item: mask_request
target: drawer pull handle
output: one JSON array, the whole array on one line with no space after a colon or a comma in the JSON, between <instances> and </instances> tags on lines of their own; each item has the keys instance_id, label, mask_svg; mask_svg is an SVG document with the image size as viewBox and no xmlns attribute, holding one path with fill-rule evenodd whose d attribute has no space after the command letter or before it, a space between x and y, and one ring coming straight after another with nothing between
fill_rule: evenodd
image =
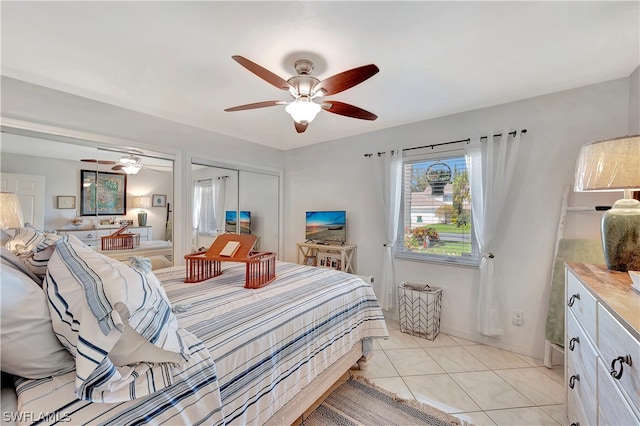
<instances>
[{"instance_id":1,"label":"drawer pull handle","mask_svg":"<svg viewBox=\"0 0 640 426\"><path fill-rule=\"evenodd\" d=\"M576 380L577 381L580 381L580 379L579 375L575 374L577 375L572 375L569 380L569 387L572 389L574 389Z\"/></svg>"},{"instance_id":2,"label":"drawer pull handle","mask_svg":"<svg viewBox=\"0 0 640 426\"><path fill-rule=\"evenodd\" d=\"M632 362L631 356L628 353L627 355L618 357L611 362L611 368L610 372L611 376L618 380L620 380L623 374L623 362L631 366ZM620 362L619 371L617 371L615 366L616 362Z\"/></svg>"},{"instance_id":3,"label":"drawer pull handle","mask_svg":"<svg viewBox=\"0 0 640 426\"><path fill-rule=\"evenodd\" d=\"M93 238L93 235L91 234L87 234L86 238Z\"/></svg>"},{"instance_id":4,"label":"drawer pull handle","mask_svg":"<svg viewBox=\"0 0 640 426\"><path fill-rule=\"evenodd\" d=\"M573 295L572 295L567 303L568 306L571 307L573 306L576 300L580 300L580 294L578 293Z\"/></svg>"},{"instance_id":5,"label":"drawer pull handle","mask_svg":"<svg viewBox=\"0 0 640 426\"><path fill-rule=\"evenodd\" d=\"M576 342L577 343L580 343L580 341L579 337L575 337L571 339L569 343L569 347L570 351L574 351Z\"/></svg>"},{"instance_id":6,"label":"drawer pull handle","mask_svg":"<svg viewBox=\"0 0 640 426\"><path fill-rule=\"evenodd\" d=\"M578 422L575 422L571 423L571 426L580 426L580 423Z\"/></svg>"}]
</instances>

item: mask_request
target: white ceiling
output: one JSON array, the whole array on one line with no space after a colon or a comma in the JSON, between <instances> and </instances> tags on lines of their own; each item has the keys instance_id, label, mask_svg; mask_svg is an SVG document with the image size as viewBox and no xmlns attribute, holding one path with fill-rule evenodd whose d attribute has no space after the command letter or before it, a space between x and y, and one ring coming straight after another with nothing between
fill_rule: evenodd
<instances>
[{"instance_id":1,"label":"white ceiling","mask_svg":"<svg viewBox=\"0 0 640 426\"><path fill-rule=\"evenodd\" d=\"M2 1L2 71L3 75L273 147L288 149L600 82L629 76L640 63L640 2L428 2L334 2L216 2L212 1L68 2ZM230 58L240 54L286 79L295 73L292 63L299 58L311 59L317 65L313 75L320 79L369 63L377 64L381 72L362 84L328 98L353 104L379 115L376 121L362 121L322 111L304 134L297 134L283 106L224 113L223 108L266 100L289 100L289 95L258 78Z\"/></svg>"}]
</instances>

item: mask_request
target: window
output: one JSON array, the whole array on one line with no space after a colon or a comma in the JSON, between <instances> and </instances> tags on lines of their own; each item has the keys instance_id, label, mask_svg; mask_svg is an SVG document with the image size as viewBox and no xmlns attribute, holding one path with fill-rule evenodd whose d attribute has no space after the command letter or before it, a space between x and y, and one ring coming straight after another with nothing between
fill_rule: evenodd
<instances>
[{"instance_id":1,"label":"window","mask_svg":"<svg viewBox=\"0 0 640 426\"><path fill-rule=\"evenodd\" d=\"M395 252L397 257L429 261L473 265L478 265L478 249L473 233L471 219L471 197L466 163L464 152L450 153L416 156L403 159L403 181L400 226Z\"/></svg>"}]
</instances>

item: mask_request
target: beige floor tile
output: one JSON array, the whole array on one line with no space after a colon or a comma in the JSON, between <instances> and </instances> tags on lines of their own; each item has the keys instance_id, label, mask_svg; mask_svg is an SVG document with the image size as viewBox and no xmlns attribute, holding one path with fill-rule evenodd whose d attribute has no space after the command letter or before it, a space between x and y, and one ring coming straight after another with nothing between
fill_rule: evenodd
<instances>
[{"instance_id":1,"label":"beige floor tile","mask_svg":"<svg viewBox=\"0 0 640 426\"><path fill-rule=\"evenodd\" d=\"M382 350L382 348L379 342L380 341L385 340L383 339L372 339L373 344L372 349L375 350Z\"/></svg>"},{"instance_id":2,"label":"beige floor tile","mask_svg":"<svg viewBox=\"0 0 640 426\"><path fill-rule=\"evenodd\" d=\"M544 361L541 359L536 358L527 356L525 355L514 353L514 355L515 355L529 364L530 366L535 367L539 367L544 366Z\"/></svg>"},{"instance_id":3,"label":"beige floor tile","mask_svg":"<svg viewBox=\"0 0 640 426\"><path fill-rule=\"evenodd\" d=\"M480 411L480 407L476 404L450 376L446 374L439 375L415 376L404 377L405 382L417 401L430 405L448 413L469 412Z\"/></svg>"},{"instance_id":4,"label":"beige floor tile","mask_svg":"<svg viewBox=\"0 0 640 426\"><path fill-rule=\"evenodd\" d=\"M363 377L370 378L396 377L400 376L389 359L383 351L372 351L373 356L369 362L368 368L364 371L360 370L351 370L352 374Z\"/></svg>"},{"instance_id":5,"label":"beige floor tile","mask_svg":"<svg viewBox=\"0 0 640 426\"><path fill-rule=\"evenodd\" d=\"M481 344L470 340L469 340L453 336L448 336L453 340L459 345L463 346L476 345Z\"/></svg>"},{"instance_id":6,"label":"beige floor tile","mask_svg":"<svg viewBox=\"0 0 640 426\"><path fill-rule=\"evenodd\" d=\"M394 394L401 398L409 400L415 400L413 395L402 378L400 377L391 377L387 378L376 378L368 379L373 383L386 391Z\"/></svg>"},{"instance_id":7,"label":"beige floor tile","mask_svg":"<svg viewBox=\"0 0 640 426\"><path fill-rule=\"evenodd\" d=\"M534 404L515 389L493 371L454 373L450 375L455 381L484 411L507 408L512 408L532 406Z\"/></svg>"},{"instance_id":8,"label":"beige floor tile","mask_svg":"<svg viewBox=\"0 0 640 426\"><path fill-rule=\"evenodd\" d=\"M456 417L463 421L463 425L484 426L495 426L495 424L487 414L481 411L476 412L458 413L452 414Z\"/></svg>"},{"instance_id":9,"label":"beige floor tile","mask_svg":"<svg viewBox=\"0 0 640 426\"><path fill-rule=\"evenodd\" d=\"M432 340L416 337L416 339L419 345L426 348L433 347L454 346L458 346L455 340L454 340L448 335L441 333L436 336L436 337L432 342Z\"/></svg>"},{"instance_id":10,"label":"beige floor tile","mask_svg":"<svg viewBox=\"0 0 640 426\"><path fill-rule=\"evenodd\" d=\"M538 367L538 370L555 380L555 381L559 383L564 384L564 370L565 372L564 366L560 365L556 366L554 366L550 369L546 367Z\"/></svg>"},{"instance_id":11,"label":"beige floor tile","mask_svg":"<svg viewBox=\"0 0 640 426\"><path fill-rule=\"evenodd\" d=\"M414 337L405 333L401 333L399 329L389 329L389 339L385 340L379 340L380 345L384 350L393 349L420 348L420 346Z\"/></svg>"},{"instance_id":12,"label":"beige floor tile","mask_svg":"<svg viewBox=\"0 0 640 426\"><path fill-rule=\"evenodd\" d=\"M556 426L559 424L537 407L528 407L524 408L519 408L491 411L487 411L486 414L499 426L512 426L516 425L521 426L542 426L551 425Z\"/></svg>"},{"instance_id":13,"label":"beige floor tile","mask_svg":"<svg viewBox=\"0 0 640 426\"><path fill-rule=\"evenodd\" d=\"M541 409L556 422L561 425L567 425L568 421L566 413L566 406L563 404L559 405L555 405L541 406L539 408Z\"/></svg>"},{"instance_id":14,"label":"beige floor tile","mask_svg":"<svg viewBox=\"0 0 640 426\"><path fill-rule=\"evenodd\" d=\"M536 405L564 404L565 400L565 395L564 386L554 380L540 371L536 368L529 368L502 370L496 370L495 373L501 377L513 387Z\"/></svg>"},{"instance_id":15,"label":"beige floor tile","mask_svg":"<svg viewBox=\"0 0 640 426\"><path fill-rule=\"evenodd\" d=\"M448 346L446 347L441 347L425 348L425 351L448 373L479 371L485 371L489 368L462 347L458 346Z\"/></svg>"},{"instance_id":16,"label":"beige floor tile","mask_svg":"<svg viewBox=\"0 0 640 426\"><path fill-rule=\"evenodd\" d=\"M529 364L511 352L490 346L482 345L473 345L471 346L464 346L465 350L469 351L475 357L492 370L498 369L519 368L529 367Z\"/></svg>"},{"instance_id":17,"label":"beige floor tile","mask_svg":"<svg viewBox=\"0 0 640 426\"><path fill-rule=\"evenodd\" d=\"M436 361L431 358L423 348L411 348L409 349L401 349L385 350L385 353L401 376L419 375L436 374L440 374L445 372Z\"/></svg>"}]
</instances>

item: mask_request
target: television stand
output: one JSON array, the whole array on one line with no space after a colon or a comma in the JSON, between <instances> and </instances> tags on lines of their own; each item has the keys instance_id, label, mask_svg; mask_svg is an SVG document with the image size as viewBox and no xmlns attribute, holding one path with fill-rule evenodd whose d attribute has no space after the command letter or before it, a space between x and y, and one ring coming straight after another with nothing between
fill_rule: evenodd
<instances>
[{"instance_id":1,"label":"television stand","mask_svg":"<svg viewBox=\"0 0 640 426\"><path fill-rule=\"evenodd\" d=\"M355 259L354 257L357 245L353 244L348 244L342 243L341 245L324 243L304 242L300 242L295 244L297 245L297 263L309 265L310 264L320 267L329 267L333 269L337 269L348 273L355 274ZM336 260L336 266L325 266L320 263L324 255L324 258L329 257Z\"/></svg>"}]
</instances>

